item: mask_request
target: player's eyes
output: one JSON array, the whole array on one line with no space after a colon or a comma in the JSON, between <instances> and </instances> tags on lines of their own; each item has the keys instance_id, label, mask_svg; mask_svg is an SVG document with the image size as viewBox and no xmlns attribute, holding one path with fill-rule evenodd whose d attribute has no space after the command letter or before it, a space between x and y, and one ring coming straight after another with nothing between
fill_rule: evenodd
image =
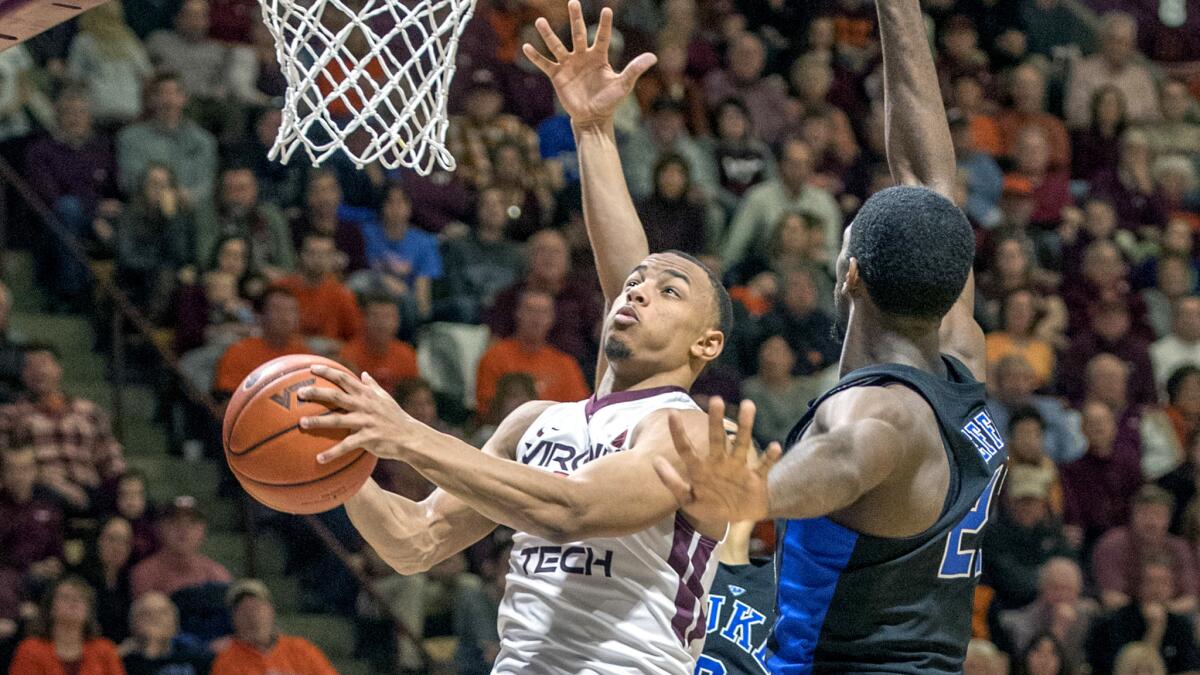
<instances>
[{"instance_id":1,"label":"player's eyes","mask_svg":"<svg viewBox=\"0 0 1200 675\"><path fill-rule=\"evenodd\" d=\"M664 293L670 294L680 298L679 292L675 288L669 287L664 289Z\"/></svg>"},{"instance_id":2,"label":"player's eyes","mask_svg":"<svg viewBox=\"0 0 1200 675\"><path fill-rule=\"evenodd\" d=\"M628 280L625 285L625 288L630 288L640 283L636 278L632 278Z\"/></svg>"}]
</instances>

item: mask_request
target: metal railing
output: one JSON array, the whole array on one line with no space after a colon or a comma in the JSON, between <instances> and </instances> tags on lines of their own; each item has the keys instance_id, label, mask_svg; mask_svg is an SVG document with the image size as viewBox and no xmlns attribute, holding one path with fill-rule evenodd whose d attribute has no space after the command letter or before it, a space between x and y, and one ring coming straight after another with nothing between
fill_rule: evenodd
<instances>
[{"instance_id":1,"label":"metal railing","mask_svg":"<svg viewBox=\"0 0 1200 675\"><path fill-rule=\"evenodd\" d=\"M207 412L219 427L225 411L209 392L199 389L184 372L174 351L155 338L156 327L117 284L115 280L94 274L88 252L53 211L20 174L4 159L0 157L0 250L6 250L8 229L4 185L10 186L37 217L32 220L47 230L89 274L100 297L113 303L108 323L111 333L111 410L114 434L123 441L123 429L127 325L133 328L147 344L153 347L163 366L187 398ZM421 640L412 635L403 621L374 589L362 566L355 563L350 552L338 542L337 537L315 516L306 516L302 519L327 549L339 558L356 579L361 587L392 623L399 639L410 643L421 661L427 665L431 662ZM257 517L244 494L238 501L240 519L243 528L247 576L255 577L259 569L256 540L259 535Z\"/></svg>"}]
</instances>

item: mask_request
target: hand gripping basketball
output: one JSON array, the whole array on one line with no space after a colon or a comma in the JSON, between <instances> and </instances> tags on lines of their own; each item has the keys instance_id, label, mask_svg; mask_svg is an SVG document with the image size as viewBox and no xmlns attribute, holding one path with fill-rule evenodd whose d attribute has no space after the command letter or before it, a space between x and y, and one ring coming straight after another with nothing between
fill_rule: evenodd
<instances>
[{"instance_id":1,"label":"hand gripping basketball","mask_svg":"<svg viewBox=\"0 0 1200 675\"><path fill-rule=\"evenodd\" d=\"M404 460L414 433L429 429L405 412L395 400L365 371L359 380L346 372L314 364L312 373L337 385L341 389L307 387L297 392L301 400L320 403L341 412L305 417L299 421L304 430L337 429L349 431L349 435L336 445L317 456L317 461L322 464L329 463L354 450L361 448L380 458Z\"/></svg>"}]
</instances>

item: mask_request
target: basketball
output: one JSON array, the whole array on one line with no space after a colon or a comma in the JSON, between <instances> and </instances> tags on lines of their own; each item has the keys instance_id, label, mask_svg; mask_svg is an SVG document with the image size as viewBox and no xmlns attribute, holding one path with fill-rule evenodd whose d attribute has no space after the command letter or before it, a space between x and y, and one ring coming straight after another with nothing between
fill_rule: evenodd
<instances>
[{"instance_id":1,"label":"basketball","mask_svg":"<svg viewBox=\"0 0 1200 675\"><path fill-rule=\"evenodd\" d=\"M345 430L302 430L298 424L302 417L329 413L329 407L319 403L299 401L297 391L306 386L337 388L335 384L312 373L309 367L320 364L348 372L343 366L329 359L311 355L288 355L268 361L245 378L233 394L224 417L222 437L228 465L244 489L259 502L275 510L295 514L311 514L326 511L341 504L361 487L376 465L376 457L360 448L328 464L319 464L315 456L335 445L348 434Z\"/></svg>"}]
</instances>

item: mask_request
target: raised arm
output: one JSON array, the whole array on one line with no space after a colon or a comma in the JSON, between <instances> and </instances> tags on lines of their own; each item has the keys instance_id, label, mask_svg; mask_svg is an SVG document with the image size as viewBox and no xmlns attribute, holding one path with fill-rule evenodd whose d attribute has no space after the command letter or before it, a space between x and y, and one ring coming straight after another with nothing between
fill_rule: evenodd
<instances>
[{"instance_id":1,"label":"raised arm","mask_svg":"<svg viewBox=\"0 0 1200 675\"><path fill-rule=\"evenodd\" d=\"M523 52L552 82L560 102L571 119L578 149L582 186L584 219L595 256L600 281L607 303L619 296L624 281L632 269L649 253L647 241L623 175L614 131L613 118L621 102L632 91L636 80L657 61L652 54L643 54L632 60L621 73L615 72L607 58L612 29L612 11L608 8L603 8L594 43L588 46L586 27L578 0L570 0L571 50L564 46L543 17L535 24L553 60L546 58L530 44L523 45Z\"/></svg>"},{"instance_id":2,"label":"raised arm","mask_svg":"<svg viewBox=\"0 0 1200 675\"><path fill-rule=\"evenodd\" d=\"M898 184L925 186L952 200L957 171L954 152L931 50L926 37L925 25L918 0L877 0L883 56L886 152L891 173ZM980 381L986 377L983 332L974 320L974 276L972 272L959 299L943 320L940 333L942 350L959 358Z\"/></svg>"}]
</instances>

